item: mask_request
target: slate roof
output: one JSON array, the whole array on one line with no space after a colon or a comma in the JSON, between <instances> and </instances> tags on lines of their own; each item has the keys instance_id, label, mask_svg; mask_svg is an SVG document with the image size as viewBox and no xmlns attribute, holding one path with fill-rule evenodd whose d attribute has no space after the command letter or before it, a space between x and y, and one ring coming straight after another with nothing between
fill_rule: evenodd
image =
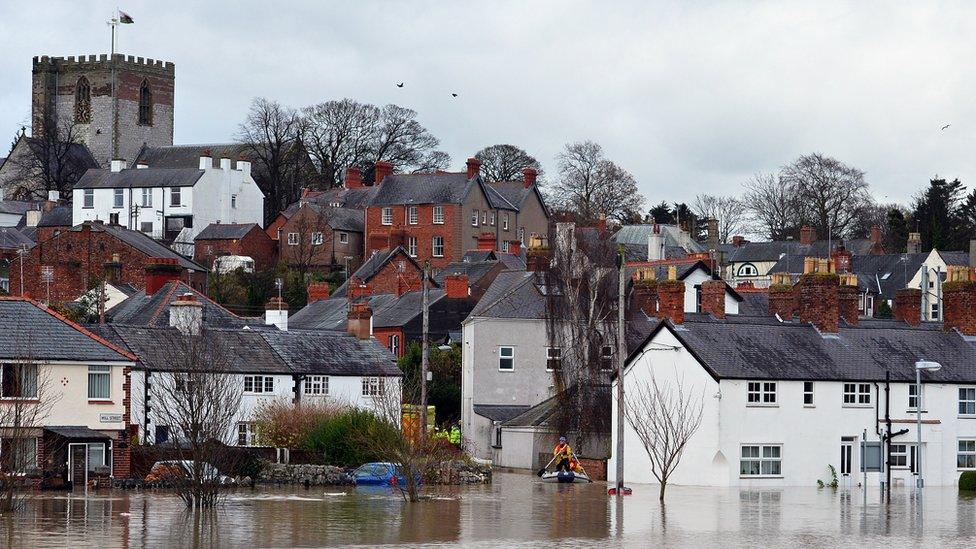
<instances>
[{"instance_id":1,"label":"slate roof","mask_svg":"<svg viewBox=\"0 0 976 549\"><path fill-rule=\"evenodd\" d=\"M496 261L462 262L453 262L446 265L433 276L433 281L439 286L443 287L445 278L456 273L467 275L469 286L475 284L491 271L499 263Z\"/></svg>"},{"instance_id":2,"label":"slate roof","mask_svg":"<svg viewBox=\"0 0 976 549\"><path fill-rule=\"evenodd\" d=\"M906 287L907 283L913 278L929 255L928 253L907 254L853 255L851 271L858 275L858 284L863 291L881 295L886 299L893 300L897 290ZM790 255L782 257L769 272L788 272L794 275L802 274L803 270L804 255Z\"/></svg>"},{"instance_id":3,"label":"slate roof","mask_svg":"<svg viewBox=\"0 0 976 549\"><path fill-rule=\"evenodd\" d=\"M507 270L500 273L486 291L484 295L469 315L469 319L476 317L533 319L544 319L546 312L546 300L540 289L540 281L537 273L522 271L511 271Z\"/></svg>"},{"instance_id":4,"label":"slate roof","mask_svg":"<svg viewBox=\"0 0 976 549\"><path fill-rule=\"evenodd\" d=\"M147 168L143 169L127 169L117 172L109 170L88 170L74 186L75 189L98 188L133 188L178 187L192 187L204 175L204 171L193 168Z\"/></svg>"},{"instance_id":5,"label":"slate roof","mask_svg":"<svg viewBox=\"0 0 976 549\"><path fill-rule=\"evenodd\" d=\"M624 244L642 245L644 249L644 259L646 259L647 242L648 238L653 232L653 225L649 224L623 225L612 237L615 243ZM705 246L695 241L681 231L679 227L674 225L659 224L660 229L665 238L665 247L679 247L693 253L698 253L706 251Z\"/></svg>"},{"instance_id":6,"label":"slate roof","mask_svg":"<svg viewBox=\"0 0 976 549\"><path fill-rule=\"evenodd\" d=\"M130 230L120 226L95 222L87 222L70 228L72 232L81 232L87 224L93 232L106 232L149 257L156 258L176 258L183 268L196 271L207 272L206 268L165 246L142 232Z\"/></svg>"},{"instance_id":7,"label":"slate roof","mask_svg":"<svg viewBox=\"0 0 976 549\"><path fill-rule=\"evenodd\" d=\"M14 250L19 249L25 246L29 248L33 247L34 243L32 239L25 235L18 229L11 227L0 227L0 249Z\"/></svg>"},{"instance_id":8,"label":"slate roof","mask_svg":"<svg viewBox=\"0 0 976 549\"><path fill-rule=\"evenodd\" d=\"M468 179L466 173L438 173L434 174L395 174L386 177L376 189L370 202L369 206L383 206L417 204L461 204L473 186L479 184L480 178Z\"/></svg>"},{"instance_id":9,"label":"slate roof","mask_svg":"<svg viewBox=\"0 0 976 549\"><path fill-rule=\"evenodd\" d=\"M485 185L486 193L489 197L489 201L494 208L512 211L519 211L522 202L528 191L521 182L497 182Z\"/></svg>"},{"instance_id":10,"label":"slate roof","mask_svg":"<svg viewBox=\"0 0 976 549\"><path fill-rule=\"evenodd\" d=\"M825 258L841 244L855 256L865 256L870 255L873 244L869 239L858 239L838 240L818 240L808 245L793 241L746 242L737 247L732 247L726 257L729 262L777 261L786 255L805 257L816 257Z\"/></svg>"},{"instance_id":11,"label":"slate roof","mask_svg":"<svg viewBox=\"0 0 976 549\"><path fill-rule=\"evenodd\" d=\"M289 327L301 329L334 330L342 331L346 330L349 306L348 299L343 296L333 296L324 300L319 300L309 304L289 317ZM374 312L382 309L397 297L391 294L380 294L367 297L367 303Z\"/></svg>"},{"instance_id":12,"label":"slate roof","mask_svg":"<svg viewBox=\"0 0 976 549\"><path fill-rule=\"evenodd\" d=\"M99 431L96 431L85 426L44 426L43 430L53 433L65 438L72 439L92 439L96 440L109 439L109 435Z\"/></svg>"},{"instance_id":13,"label":"slate roof","mask_svg":"<svg viewBox=\"0 0 976 549\"><path fill-rule=\"evenodd\" d=\"M358 278L364 282L368 282L389 262L397 258L402 260L411 262L419 272L423 268L412 258L405 251L402 246L391 249L387 249L376 251L348 278ZM347 288L347 280L334 291L332 296L345 296Z\"/></svg>"},{"instance_id":14,"label":"slate roof","mask_svg":"<svg viewBox=\"0 0 976 549\"><path fill-rule=\"evenodd\" d=\"M422 311L422 291L407 292L399 297L387 301L373 311L373 327L398 327L403 326L412 320L420 316ZM439 289L428 289L428 305L432 310L436 303L446 296L446 291Z\"/></svg>"},{"instance_id":15,"label":"slate roof","mask_svg":"<svg viewBox=\"0 0 976 549\"><path fill-rule=\"evenodd\" d=\"M101 339L95 334L69 321L38 303L27 299L14 297L0 297L0 358L5 359L29 358L35 360L94 361L131 362L133 357L126 356L122 349L115 348L107 341Z\"/></svg>"},{"instance_id":16,"label":"slate roof","mask_svg":"<svg viewBox=\"0 0 976 549\"><path fill-rule=\"evenodd\" d=\"M86 145L79 143L70 143L64 154L48 154L51 165L51 173L57 173L60 169L57 164L62 157L64 162L69 165L68 171L80 173L87 169L97 169L99 166L97 162ZM31 151L36 155L44 155L45 146L42 139L30 137L24 137ZM63 141L59 147L64 145Z\"/></svg>"},{"instance_id":17,"label":"slate roof","mask_svg":"<svg viewBox=\"0 0 976 549\"><path fill-rule=\"evenodd\" d=\"M525 270L527 265L525 252L524 248L518 256L513 254L501 252L497 255L499 261L503 263L507 269L514 270Z\"/></svg>"},{"instance_id":18,"label":"slate roof","mask_svg":"<svg viewBox=\"0 0 976 549\"><path fill-rule=\"evenodd\" d=\"M961 251L939 251L938 253L947 265L958 266L969 266L969 252Z\"/></svg>"},{"instance_id":19,"label":"slate roof","mask_svg":"<svg viewBox=\"0 0 976 549\"><path fill-rule=\"evenodd\" d=\"M525 410L518 415L508 420L504 421L503 425L510 427L548 427L557 410L560 403L560 395L555 395ZM604 404L595 406L600 410L610 410L611 402L610 387L606 385L599 385L594 388L594 395L598 402ZM574 385L568 392L575 392L578 386ZM573 398L571 394L568 398Z\"/></svg>"},{"instance_id":20,"label":"slate roof","mask_svg":"<svg viewBox=\"0 0 976 549\"><path fill-rule=\"evenodd\" d=\"M529 409L529 406L511 405L494 405L474 404L473 409L474 413L493 421L505 422L515 417Z\"/></svg>"},{"instance_id":21,"label":"slate roof","mask_svg":"<svg viewBox=\"0 0 976 549\"><path fill-rule=\"evenodd\" d=\"M363 233L365 228L364 211L356 209L337 207L330 207L326 205L316 204L309 204L314 210L324 216L326 222L332 229Z\"/></svg>"},{"instance_id":22,"label":"slate roof","mask_svg":"<svg viewBox=\"0 0 976 549\"><path fill-rule=\"evenodd\" d=\"M477 262L494 260L498 259L495 252L492 250L482 250L476 249L466 251L462 257L462 262Z\"/></svg>"},{"instance_id":23,"label":"slate roof","mask_svg":"<svg viewBox=\"0 0 976 549\"><path fill-rule=\"evenodd\" d=\"M50 210L43 213L38 222L38 227L68 227L72 226L73 219L72 207L69 205L58 205Z\"/></svg>"},{"instance_id":24,"label":"slate roof","mask_svg":"<svg viewBox=\"0 0 976 549\"><path fill-rule=\"evenodd\" d=\"M339 204L339 207L363 211L369 204L379 187L371 186L370 187L354 188L337 187L308 198L306 202L324 205L328 205Z\"/></svg>"},{"instance_id":25,"label":"slate roof","mask_svg":"<svg viewBox=\"0 0 976 549\"><path fill-rule=\"evenodd\" d=\"M810 324L779 322L775 319L738 316L728 316L725 321L716 321L707 315L686 314L684 323L676 328L670 321L662 322L648 338L666 327L694 354L713 377L735 379L821 380L884 381L886 370L890 370L893 381L915 381L914 363L921 359L938 361L943 367L940 371L925 374L928 381L944 383L976 383L976 345L955 331L944 332L934 325L914 329L903 323L883 322L864 322L855 327L842 324L837 335L823 335ZM634 358L639 349L628 358L628 365Z\"/></svg>"},{"instance_id":26,"label":"slate roof","mask_svg":"<svg viewBox=\"0 0 976 549\"><path fill-rule=\"evenodd\" d=\"M741 292L742 301L739 304L739 315L769 317L769 296L768 292Z\"/></svg>"},{"instance_id":27,"label":"slate roof","mask_svg":"<svg viewBox=\"0 0 976 549\"><path fill-rule=\"evenodd\" d=\"M25 214L28 210L36 210L41 208L43 202L31 201L0 200L0 213L21 215Z\"/></svg>"},{"instance_id":28,"label":"slate roof","mask_svg":"<svg viewBox=\"0 0 976 549\"><path fill-rule=\"evenodd\" d=\"M262 336L268 344L288 365L294 373L360 376L368 375L383 376L397 376L401 374L391 353L374 339L361 340L354 336L343 333L316 331L296 331L290 330L286 332L261 332Z\"/></svg>"},{"instance_id":29,"label":"slate roof","mask_svg":"<svg viewBox=\"0 0 976 549\"><path fill-rule=\"evenodd\" d=\"M132 165L143 162L151 168L198 168L200 158L204 150L209 149L213 160L214 166L219 167L220 158L230 158L235 168L237 161L242 154L246 155L249 150L249 146L239 143L221 143L219 144L202 144L176 145L153 147L143 146Z\"/></svg>"},{"instance_id":30,"label":"slate roof","mask_svg":"<svg viewBox=\"0 0 976 549\"><path fill-rule=\"evenodd\" d=\"M199 232L194 240L229 240L240 239L247 235L256 226L260 231L260 227L256 223L244 224L224 224L212 223Z\"/></svg>"},{"instance_id":31,"label":"slate roof","mask_svg":"<svg viewBox=\"0 0 976 549\"><path fill-rule=\"evenodd\" d=\"M206 327L241 327L252 322L233 313L183 282L170 281L165 284L151 296L146 296L145 291L139 291L105 312L107 322L139 326L169 326L169 305L179 296L186 293L194 294L203 307L203 322ZM263 324L263 320L255 322Z\"/></svg>"},{"instance_id":32,"label":"slate roof","mask_svg":"<svg viewBox=\"0 0 976 549\"><path fill-rule=\"evenodd\" d=\"M648 248L646 243L644 244L623 244L626 261L630 262L639 261L647 261L648 255ZM688 256L688 252L680 246L669 246L665 245L665 259L682 259Z\"/></svg>"}]
</instances>

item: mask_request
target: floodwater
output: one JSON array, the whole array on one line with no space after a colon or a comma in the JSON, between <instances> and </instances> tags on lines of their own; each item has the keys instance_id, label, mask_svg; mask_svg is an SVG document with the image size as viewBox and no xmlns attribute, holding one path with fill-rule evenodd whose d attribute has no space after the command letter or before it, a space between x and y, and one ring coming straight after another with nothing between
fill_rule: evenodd
<instances>
[{"instance_id":1,"label":"floodwater","mask_svg":"<svg viewBox=\"0 0 976 549\"><path fill-rule=\"evenodd\" d=\"M0 547L56 548L107 547L305 547L358 545L516 547L652 546L673 547L976 547L976 499L959 496L953 488L926 488L921 506L911 489L895 490L890 504L881 504L877 490L869 488L866 506L860 489L842 490L803 488L753 490L669 487L666 506L659 505L656 486L634 485L634 494L618 500L606 495L606 484L576 485L541 484L533 475L497 474L491 486L431 488L432 500L409 504L384 488L259 488L231 493L216 511L189 515L176 497L162 492L103 491L90 493L43 493L29 499L24 510L0 518Z\"/></svg>"}]
</instances>

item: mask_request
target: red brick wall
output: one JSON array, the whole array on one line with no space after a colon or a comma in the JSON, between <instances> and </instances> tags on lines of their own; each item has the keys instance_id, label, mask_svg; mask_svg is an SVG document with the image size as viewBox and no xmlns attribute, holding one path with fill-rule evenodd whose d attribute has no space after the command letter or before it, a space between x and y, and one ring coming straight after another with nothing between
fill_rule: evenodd
<instances>
[{"instance_id":1,"label":"red brick wall","mask_svg":"<svg viewBox=\"0 0 976 549\"><path fill-rule=\"evenodd\" d=\"M439 269L451 262L461 261L464 251L464 246L460 240L462 217L460 205L443 204L444 216L444 225L432 223L433 205L418 205L418 224L410 225L406 223L407 210L405 206L393 206L393 225L382 225L382 207L371 207L366 209L366 232L365 257L369 257L372 252L398 244L401 239L395 236L391 238L387 236L394 231L402 231L402 243L406 249L407 237L417 237L417 261L421 263L430 258L432 267ZM444 257L432 257L432 240L434 236L444 236Z\"/></svg>"},{"instance_id":2,"label":"red brick wall","mask_svg":"<svg viewBox=\"0 0 976 549\"><path fill-rule=\"evenodd\" d=\"M269 268L275 264L277 252L276 243L263 231L259 227L255 227L241 239L215 240L203 240L195 242L194 259L208 268L212 268L214 260L218 257L225 255L235 255L248 256L254 259L256 269L261 270Z\"/></svg>"},{"instance_id":3,"label":"red brick wall","mask_svg":"<svg viewBox=\"0 0 976 549\"><path fill-rule=\"evenodd\" d=\"M405 339L402 329L395 327L389 328L374 328L373 333L373 337L379 341L385 348L390 349L390 335L399 335L399 344L397 352L397 358L400 358L404 355Z\"/></svg>"},{"instance_id":4,"label":"red brick wall","mask_svg":"<svg viewBox=\"0 0 976 549\"><path fill-rule=\"evenodd\" d=\"M380 271L366 283L369 295L384 294L402 294L407 292L420 290L422 283L422 272L411 262L403 256L397 256L382 267ZM398 265L401 261L404 266L402 273L398 269Z\"/></svg>"},{"instance_id":5,"label":"red brick wall","mask_svg":"<svg viewBox=\"0 0 976 549\"><path fill-rule=\"evenodd\" d=\"M265 230L266 233L272 240L277 242L278 238L278 230L286 223L288 219L283 215L279 214L268 226Z\"/></svg>"}]
</instances>

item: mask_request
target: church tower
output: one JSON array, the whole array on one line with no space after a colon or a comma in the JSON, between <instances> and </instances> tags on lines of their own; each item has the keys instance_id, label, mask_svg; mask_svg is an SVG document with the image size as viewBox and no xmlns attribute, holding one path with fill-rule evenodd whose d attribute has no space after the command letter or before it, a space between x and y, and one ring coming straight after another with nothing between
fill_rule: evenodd
<instances>
[{"instance_id":1,"label":"church tower","mask_svg":"<svg viewBox=\"0 0 976 549\"><path fill-rule=\"evenodd\" d=\"M64 136L69 127L76 140L85 144L102 167L107 167L113 158L133 161L144 143L150 146L173 145L175 70L174 63L117 54L113 56L99 55L60 57L33 57L32 100L32 135L39 137L48 131L57 131Z\"/></svg>"}]
</instances>

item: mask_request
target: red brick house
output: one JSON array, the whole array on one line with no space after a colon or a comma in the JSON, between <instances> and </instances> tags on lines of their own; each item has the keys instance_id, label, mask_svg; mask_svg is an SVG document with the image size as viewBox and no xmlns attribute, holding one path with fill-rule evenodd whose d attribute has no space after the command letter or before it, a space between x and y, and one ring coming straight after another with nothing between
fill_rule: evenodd
<instances>
[{"instance_id":1,"label":"red brick house","mask_svg":"<svg viewBox=\"0 0 976 549\"><path fill-rule=\"evenodd\" d=\"M54 304L62 304L77 299L102 279L117 283L127 283L138 289L145 289L147 284L146 263L155 258L161 258L171 263L168 268L179 272L181 278L197 289L203 289L208 269L182 256L142 233L94 221L84 223L68 229L54 232L47 239L38 241L24 261L24 288L21 287L19 277L11 279L11 295L31 295ZM49 273L49 284L44 273Z\"/></svg>"},{"instance_id":2,"label":"red brick house","mask_svg":"<svg viewBox=\"0 0 976 549\"><path fill-rule=\"evenodd\" d=\"M277 246L279 259L287 265L313 271L354 270L363 262L363 211L308 202L300 205L276 230L278 234Z\"/></svg>"},{"instance_id":3,"label":"red brick house","mask_svg":"<svg viewBox=\"0 0 976 549\"><path fill-rule=\"evenodd\" d=\"M363 296L383 294L389 294L400 296L408 292L421 289L423 268L416 260L409 256L401 246L390 250L384 250L376 252L351 275L348 280L337 288L332 296L348 297L351 301ZM430 287L436 287L436 283L432 281Z\"/></svg>"},{"instance_id":4,"label":"red brick house","mask_svg":"<svg viewBox=\"0 0 976 549\"><path fill-rule=\"evenodd\" d=\"M255 262L255 268L262 271L275 265L277 257L277 245L258 224L250 224L210 224L197 235L194 240L194 260L209 269L213 268L214 261L217 257L230 255L251 257Z\"/></svg>"}]
</instances>

